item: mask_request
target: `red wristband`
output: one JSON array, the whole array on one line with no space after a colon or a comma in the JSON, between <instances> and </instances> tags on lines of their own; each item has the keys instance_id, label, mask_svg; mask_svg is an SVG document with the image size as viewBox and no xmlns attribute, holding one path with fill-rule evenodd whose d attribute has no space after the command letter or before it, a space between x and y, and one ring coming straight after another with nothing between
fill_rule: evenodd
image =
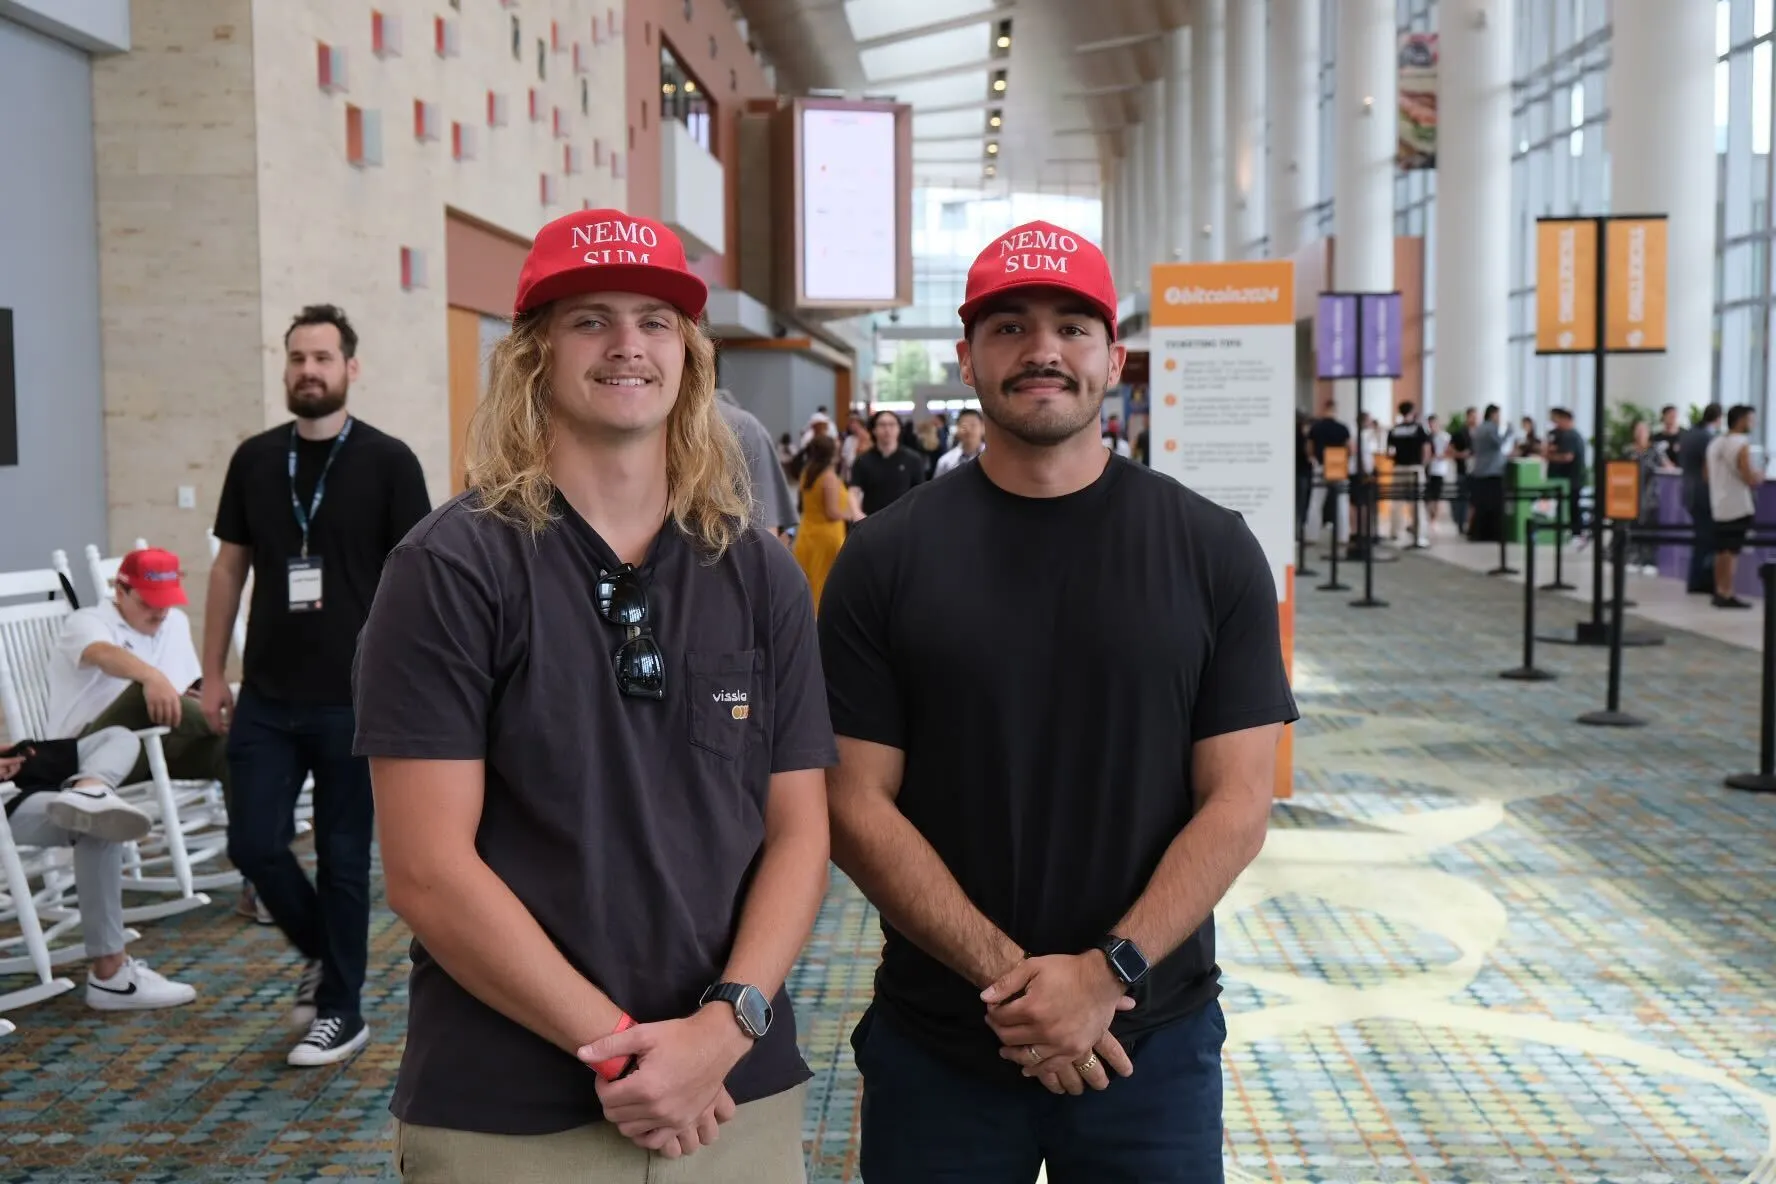
<instances>
[{"instance_id":1,"label":"red wristband","mask_svg":"<svg viewBox=\"0 0 1776 1184\"><path fill-rule=\"evenodd\" d=\"M634 1058L630 1055L611 1058L590 1066L598 1075L608 1081L614 1081L622 1077L629 1069ZM636 1025L636 1021L626 1013L621 1013L620 1018L612 1034L619 1033Z\"/></svg>"}]
</instances>

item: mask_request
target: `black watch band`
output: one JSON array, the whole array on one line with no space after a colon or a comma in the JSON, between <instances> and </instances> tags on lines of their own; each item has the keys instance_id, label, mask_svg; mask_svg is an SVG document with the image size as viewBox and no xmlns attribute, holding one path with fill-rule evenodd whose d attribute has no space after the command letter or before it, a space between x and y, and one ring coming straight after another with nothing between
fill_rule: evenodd
<instances>
[{"instance_id":1,"label":"black watch band","mask_svg":"<svg viewBox=\"0 0 1776 1184\"><path fill-rule=\"evenodd\" d=\"M1147 958L1133 941L1111 934L1100 940L1097 947L1103 954L1112 972L1123 985L1132 988L1142 982L1150 968Z\"/></svg>"},{"instance_id":2,"label":"black watch band","mask_svg":"<svg viewBox=\"0 0 1776 1184\"><path fill-rule=\"evenodd\" d=\"M706 989L698 1006L704 1006L711 1002L724 1002L733 1006L736 1023L747 1036L756 1041L766 1035L773 1021L773 1008L760 990L749 984L719 982Z\"/></svg>"}]
</instances>

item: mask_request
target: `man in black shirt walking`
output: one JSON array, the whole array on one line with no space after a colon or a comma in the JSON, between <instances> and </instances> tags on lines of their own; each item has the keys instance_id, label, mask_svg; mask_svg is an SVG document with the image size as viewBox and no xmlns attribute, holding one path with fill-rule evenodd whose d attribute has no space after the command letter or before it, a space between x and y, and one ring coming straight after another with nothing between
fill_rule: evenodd
<instances>
[{"instance_id":1,"label":"man in black shirt walking","mask_svg":"<svg viewBox=\"0 0 1776 1184\"><path fill-rule=\"evenodd\" d=\"M1574 416L1570 410L1556 407L1549 412L1555 427L1546 443L1547 474L1550 479L1565 481L1568 485L1568 520L1577 538L1584 525L1582 495L1587 482L1586 443L1584 436L1576 429Z\"/></svg>"},{"instance_id":2,"label":"man in black shirt walking","mask_svg":"<svg viewBox=\"0 0 1776 1184\"><path fill-rule=\"evenodd\" d=\"M1390 495L1390 539L1398 536L1402 515L1410 508L1416 544L1422 547L1427 545L1428 524L1423 513L1422 499L1427 477L1426 469L1433 437L1419 421L1415 404L1405 400L1398 405L1399 420L1388 434L1388 452L1394 463Z\"/></svg>"},{"instance_id":3,"label":"man in black shirt walking","mask_svg":"<svg viewBox=\"0 0 1776 1184\"><path fill-rule=\"evenodd\" d=\"M881 911L886 942L873 1004L852 1037L863 1080L861 1174L872 1184L952 1179L978 1184L1032 1184L1045 1161L1051 1182L1222 1180L1222 1021L1211 909L1264 843L1281 725L1297 717L1282 661L1276 588L1266 558L1240 516L1101 446L1097 419L1106 388L1117 381L1126 351L1114 338L1116 292L1101 252L1074 232L1039 221L1012 230L989 246L970 269L958 356L988 422L988 447L976 463L866 519L847 543L827 583L818 620L840 765L828 778L834 858ZM1105 633L1108 621L1142 641L1130 646Z\"/></svg>"},{"instance_id":4,"label":"man in black shirt walking","mask_svg":"<svg viewBox=\"0 0 1776 1184\"><path fill-rule=\"evenodd\" d=\"M421 466L407 445L347 413L349 383L358 374L357 334L339 308L319 304L302 309L285 335L286 404L295 418L240 444L227 470L214 529L222 545L211 569L205 615L202 702L210 726L227 731L233 795L229 805L229 857L251 883L275 922L306 959L291 1020L309 1031L287 1057L293 1066L334 1064L362 1047L369 1035L359 1007L367 960L373 808L367 763L351 754L354 724L350 675L354 651L388 553L430 509ZM317 877L311 884L290 848L293 811L300 788L312 773ZM249 569L255 577L239 701L234 703L225 672L230 635Z\"/></svg>"},{"instance_id":5,"label":"man in black shirt walking","mask_svg":"<svg viewBox=\"0 0 1776 1184\"><path fill-rule=\"evenodd\" d=\"M870 426L875 446L872 451L858 455L854 464L849 484L862 492L862 512L867 515L883 510L915 486L924 482L926 475L926 459L914 452L900 446L901 422L893 412L879 409L871 419Z\"/></svg>"}]
</instances>

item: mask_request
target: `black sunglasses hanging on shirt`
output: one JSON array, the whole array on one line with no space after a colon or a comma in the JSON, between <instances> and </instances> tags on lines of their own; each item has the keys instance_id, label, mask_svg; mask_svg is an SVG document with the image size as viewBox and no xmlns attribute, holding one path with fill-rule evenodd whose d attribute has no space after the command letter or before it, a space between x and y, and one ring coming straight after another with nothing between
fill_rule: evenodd
<instances>
[{"instance_id":1,"label":"black sunglasses hanging on shirt","mask_svg":"<svg viewBox=\"0 0 1776 1184\"><path fill-rule=\"evenodd\" d=\"M612 656L620 693L630 697L663 700L665 696L664 658L650 625L650 604L639 574L631 564L625 564L614 570L601 572L596 588L597 611L609 623L624 629L625 637Z\"/></svg>"}]
</instances>

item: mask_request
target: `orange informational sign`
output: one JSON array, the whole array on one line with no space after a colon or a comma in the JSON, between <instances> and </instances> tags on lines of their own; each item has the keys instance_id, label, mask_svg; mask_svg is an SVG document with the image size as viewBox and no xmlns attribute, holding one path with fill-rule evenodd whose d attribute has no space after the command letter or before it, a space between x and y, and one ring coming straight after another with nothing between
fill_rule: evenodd
<instances>
[{"instance_id":1,"label":"orange informational sign","mask_svg":"<svg viewBox=\"0 0 1776 1184\"><path fill-rule=\"evenodd\" d=\"M1289 259L1206 264L1157 264L1151 270L1151 324L1155 327L1212 327L1257 325L1293 325L1295 321L1293 264Z\"/></svg>"},{"instance_id":2,"label":"orange informational sign","mask_svg":"<svg viewBox=\"0 0 1776 1184\"><path fill-rule=\"evenodd\" d=\"M1666 347L1667 224L1664 218L1622 217L1608 220L1605 231L1606 262L1605 349L1612 352L1662 352Z\"/></svg>"},{"instance_id":3,"label":"orange informational sign","mask_svg":"<svg viewBox=\"0 0 1776 1184\"><path fill-rule=\"evenodd\" d=\"M1538 353L1590 353L1597 348L1597 268L1599 263L1596 220L1588 219L1540 219L1537 223L1537 325L1536 348Z\"/></svg>"},{"instance_id":4,"label":"orange informational sign","mask_svg":"<svg viewBox=\"0 0 1776 1184\"><path fill-rule=\"evenodd\" d=\"M1329 447L1324 450L1322 460L1325 480L1329 482L1340 482L1349 480L1349 449L1345 447Z\"/></svg>"},{"instance_id":5,"label":"orange informational sign","mask_svg":"<svg viewBox=\"0 0 1776 1184\"><path fill-rule=\"evenodd\" d=\"M1640 490L1640 463L1632 460L1612 460L1607 462L1605 476L1605 518L1614 521L1637 521L1640 514L1639 494Z\"/></svg>"}]
</instances>

